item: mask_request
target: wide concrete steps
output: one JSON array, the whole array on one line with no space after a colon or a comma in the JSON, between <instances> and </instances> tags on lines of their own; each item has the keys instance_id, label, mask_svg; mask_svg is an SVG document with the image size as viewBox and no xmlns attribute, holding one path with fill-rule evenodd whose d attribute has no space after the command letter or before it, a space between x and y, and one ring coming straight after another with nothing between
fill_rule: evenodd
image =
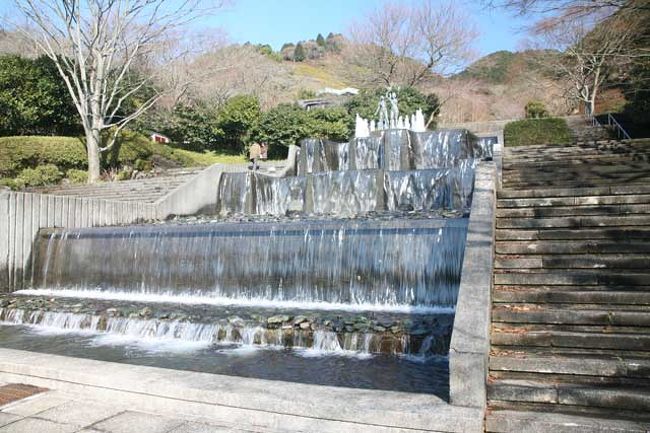
<instances>
[{"instance_id":1,"label":"wide concrete steps","mask_svg":"<svg viewBox=\"0 0 650 433\"><path fill-rule=\"evenodd\" d=\"M603 142L564 147L540 146L505 150L503 188L498 194L492 304L491 353L489 364L487 431L500 432L540 431L635 432L650 430L650 162L650 143L646 140L621 143Z\"/></svg>"},{"instance_id":2,"label":"wide concrete steps","mask_svg":"<svg viewBox=\"0 0 650 433\"><path fill-rule=\"evenodd\" d=\"M203 169L202 167L174 169L167 170L154 177L123 181L106 182L87 185L62 185L37 189L36 192L55 195L84 197L118 201L137 201L145 203L153 203L166 195L198 174Z\"/></svg>"},{"instance_id":3,"label":"wide concrete steps","mask_svg":"<svg viewBox=\"0 0 650 433\"><path fill-rule=\"evenodd\" d=\"M539 146L528 146L521 148L506 148L504 153L503 172L503 186L507 189L522 189L526 190L553 187L574 188L595 187L606 185L619 185L648 184L650 180L650 140L630 140L625 142L603 141L587 144L563 147L551 145Z\"/></svg>"},{"instance_id":4,"label":"wide concrete steps","mask_svg":"<svg viewBox=\"0 0 650 433\"><path fill-rule=\"evenodd\" d=\"M522 432L585 433L601 432L614 433L646 433L650 428L650 422L641 422L622 420L615 416L610 419L585 415L574 415L563 413L554 413L552 405L538 405L529 411L512 410L504 406L498 410L492 409L486 418L486 431L498 433Z\"/></svg>"}]
</instances>

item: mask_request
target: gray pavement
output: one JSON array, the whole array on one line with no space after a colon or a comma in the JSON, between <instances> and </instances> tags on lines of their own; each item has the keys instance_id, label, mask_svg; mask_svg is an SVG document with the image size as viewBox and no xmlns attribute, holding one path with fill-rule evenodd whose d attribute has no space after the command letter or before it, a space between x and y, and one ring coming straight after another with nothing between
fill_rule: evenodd
<instances>
[{"instance_id":1,"label":"gray pavement","mask_svg":"<svg viewBox=\"0 0 650 433\"><path fill-rule=\"evenodd\" d=\"M172 414L160 415L131 410L124 405L117 402L99 402L90 400L86 397L80 397L54 390L52 390L0 407L0 433L221 433L270 432L266 429L260 430L242 429L227 425L202 422Z\"/></svg>"}]
</instances>

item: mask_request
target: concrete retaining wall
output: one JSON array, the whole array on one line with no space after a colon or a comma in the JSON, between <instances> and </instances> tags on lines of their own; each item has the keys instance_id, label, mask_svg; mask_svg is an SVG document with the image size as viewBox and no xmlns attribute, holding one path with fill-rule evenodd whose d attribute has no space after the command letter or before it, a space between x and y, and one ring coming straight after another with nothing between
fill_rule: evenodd
<instances>
[{"instance_id":1,"label":"concrete retaining wall","mask_svg":"<svg viewBox=\"0 0 650 433\"><path fill-rule=\"evenodd\" d=\"M28 270L31 263L32 244L39 229L49 227L92 227L134 223L140 221L148 221L156 218L156 205L133 202L121 202L84 198L4 191L0 191L0 291L11 290L18 290L28 285L31 278Z\"/></svg>"},{"instance_id":2,"label":"concrete retaining wall","mask_svg":"<svg viewBox=\"0 0 650 433\"><path fill-rule=\"evenodd\" d=\"M449 356L450 380L450 402L454 405L471 407L484 409L486 402L486 385L490 344L491 300L492 277L495 235L496 183L496 164L492 162L481 162L477 168L476 178L459 291Z\"/></svg>"},{"instance_id":3,"label":"concrete retaining wall","mask_svg":"<svg viewBox=\"0 0 650 433\"><path fill-rule=\"evenodd\" d=\"M212 213L216 210L217 194L222 173L232 171L234 167L222 164L216 164L209 167L187 182L181 185L156 202L157 214L157 218L162 220L174 215L184 216L189 215L194 215L198 213ZM284 170L275 175L279 177L284 177L295 173L299 148L296 146L290 146L286 163Z\"/></svg>"}]
</instances>

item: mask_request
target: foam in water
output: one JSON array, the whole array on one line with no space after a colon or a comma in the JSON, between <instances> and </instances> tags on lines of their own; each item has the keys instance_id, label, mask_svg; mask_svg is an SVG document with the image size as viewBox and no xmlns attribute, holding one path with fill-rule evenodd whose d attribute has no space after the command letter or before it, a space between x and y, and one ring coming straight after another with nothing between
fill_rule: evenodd
<instances>
[{"instance_id":1,"label":"foam in water","mask_svg":"<svg viewBox=\"0 0 650 433\"><path fill-rule=\"evenodd\" d=\"M208 347L214 344L280 348L284 347L306 349L310 350L309 356L327 353L347 354L356 353L373 353L389 351L401 353L409 350L410 338L406 333L399 338L382 333L368 332L348 332L341 334L335 332L322 330L270 328L257 324L221 322L209 323L197 323L184 320L170 320L123 317L37 310L29 311L13 308L0 308L0 324L25 325L40 333L51 334L71 333L97 335L92 341L98 345L135 345L167 351L172 349L185 351ZM444 347L435 349L439 352L445 351L448 344L445 335L438 335L437 339ZM425 339L426 351L431 350L434 346Z\"/></svg>"}]
</instances>

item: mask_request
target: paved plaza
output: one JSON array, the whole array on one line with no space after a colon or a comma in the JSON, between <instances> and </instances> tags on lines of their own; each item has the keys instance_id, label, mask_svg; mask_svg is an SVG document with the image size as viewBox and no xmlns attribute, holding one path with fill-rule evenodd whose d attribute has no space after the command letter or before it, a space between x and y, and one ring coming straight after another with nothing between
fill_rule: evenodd
<instances>
[{"instance_id":1,"label":"paved plaza","mask_svg":"<svg viewBox=\"0 0 650 433\"><path fill-rule=\"evenodd\" d=\"M231 426L206 422L199 422L195 419L180 418L177 414L154 414L130 410L126 405L113 401L89 401L86 396L81 397L55 390L49 390L44 392L6 405L0 408L0 433L198 433L272 432L267 429L242 429Z\"/></svg>"}]
</instances>

